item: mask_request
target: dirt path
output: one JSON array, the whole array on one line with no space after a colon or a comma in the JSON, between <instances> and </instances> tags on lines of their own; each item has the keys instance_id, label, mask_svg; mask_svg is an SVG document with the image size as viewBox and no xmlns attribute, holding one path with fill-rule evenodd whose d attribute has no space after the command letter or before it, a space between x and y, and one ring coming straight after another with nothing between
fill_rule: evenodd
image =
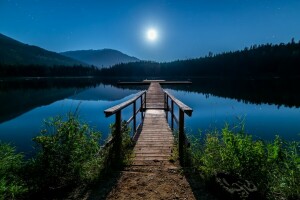
<instances>
[{"instance_id":1,"label":"dirt path","mask_svg":"<svg viewBox=\"0 0 300 200\"><path fill-rule=\"evenodd\" d=\"M196 199L188 182L185 177L178 172L178 170L170 169L172 170L160 169L147 169L129 169L128 171L124 171L115 188L108 195L107 199Z\"/></svg>"},{"instance_id":2,"label":"dirt path","mask_svg":"<svg viewBox=\"0 0 300 200\"><path fill-rule=\"evenodd\" d=\"M144 166L140 167L132 166L127 168L123 171L114 173L107 179L102 181L93 188L85 189L78 189L76 193L72 193L69 199L86 199L93 200L106 199L111 200L116 199L137 200L141 199L145 200L152 199L158 200L162 199L166 200L181 199L193 200L195 199L212 200L216 198L206 191L202 180L197 178L194 173L183 173L182 169L176 165L169 163L171 164L160 166Z\"/></svg>"}]
</instances>

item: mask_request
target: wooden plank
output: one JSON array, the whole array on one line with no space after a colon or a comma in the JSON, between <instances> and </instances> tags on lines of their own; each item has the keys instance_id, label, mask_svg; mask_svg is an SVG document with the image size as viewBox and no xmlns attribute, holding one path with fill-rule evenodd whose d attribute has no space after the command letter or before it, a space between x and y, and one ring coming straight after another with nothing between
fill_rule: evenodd
<instances>
[{"instance_id":1,"label":"wooden plank","mask_svg":"<svg viewBox=\"0 0 300 200\"><path fill-rule=\"evenodd\" d=\"M168 163L171 156L172 151L174 143L174 138L171 129L168 124L166 119L166 115L164 110L165 102L164 104L165 97L164 92L159 83L159 81L155 82L151 82L146 94L147 95L146 104L147 109L145 113L145 117L143 122L142 127L141 133L134 149L135 157L132 165L142 165L140 166L152 165L159 161Z\"/></svg>"},{"instance_id":2,"label":"wooden plank","mask_svg":"<svg viewBox=\"0 0 300 200\"><path fill-rule=\"evenodd\" d=\"M152 150L156 149L154 150L159 150L172 149L172 147L168 146L154 145L151 146L151 147L148 145L139 145L135 146L137 148L135 149L142 150Z\"/></svg>"},{"instance_id":3,"label":"wooden plank","mask_svg":"<svg viewBox=\"0 0 300 200\"><path fill-rule=\"evenodd\" d=\"M145 82L149 82L147 83L158 82L165 82L165 80L150 80L146 79L142 81Z\"/></svg>"},{"instance_id":4,"label":"wooden plank","mask_svg":"<svg viewBox=\"0 0 300 200\"><path fill-rule=\"evenodd\" d=\"M151 83L147 91L147 96L146 105L147 109L165 109L164 100L164 92L159 83L157 82L151 82Z\"/></svg>"},{"instance_id":5,"label":"wooden plank","mask_svg":"<svg viewBox=\"0 0 300 200\"><path fill-rule=\"evenodd\" d=\"M140 139L140 143L142 141L153 141L154 140L159 142L162 141L174 141L172 137L167 138L165 137L141 137Z\"/></svg>"},{"instance_id":6,"label":"wooden plank","mask_svg":"<svg viewBox=\"0 0 300 200\"><path fill-rule=\"evenodd\" d=\"M144 149L138 149L140 150L136 150L135 153L135 154L144 153L157 153L168 154L172 153L172 150L168 149L149 149L151 150L147 149L148 150Z\"/></svg>"},{"instance_id":7,"label":"wooden plank","mask_svg":"<svg viewBox=\"0 0 300 200\"><path fill-rule=\"evenodd\" d=\"M158 82L162 85L169 85L184 84L192 84L192 82L190 81L160 81ZM149 81L135 82L120 82L116 83L119 85L147 85L151 83L152 82L154 81L151 80L147 80Z\"/></svg>"},{"instance_id":8,"label":"wooden plank","mask_svg":"<svg viewBox=\"0 0 300 200\"><path fill-rule=\"evenodd\" d=\"M161 164L160 162L168 163L171 156L172 151L174 142L174 138L171 130L168 124L166 119L166 115L164 110L165 105L164 100L165 96L163 90L158 82L151 82L151 83L147 91L147 95L146 106L147 108L144 119L141 133L134 150L135 156L133 163L133 165L145 166L152 165Z\"/></svg>"},{"instance_id":9,"label":"wooden plank","mask_svg":"<svg viewBox=\"0 0 300 200\"><path fill-rule=\"evenodd\" d=\"M165 95L163 90L158 82L151 82L146 94L147 96L146 105L147 109L145 113L145 117L143 123L141 133L137 141L134 151L135 157L133 161L133 165L138 166L145 166L160 165L163 163L168 164L171 156L174 143L174 138L171 129L168 124L166 118L166 114L164 110L165 103L164 102Z\"/></svg>"}]
</instances>

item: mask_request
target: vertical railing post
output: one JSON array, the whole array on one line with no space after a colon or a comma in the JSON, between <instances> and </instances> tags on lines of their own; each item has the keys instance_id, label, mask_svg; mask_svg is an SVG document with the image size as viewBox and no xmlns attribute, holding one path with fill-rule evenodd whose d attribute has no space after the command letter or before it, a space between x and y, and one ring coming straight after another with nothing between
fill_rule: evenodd
<instances>
[{"instance_id":1,"label":"vertical railing post","mask_svg":"<svg viewBox=\"0 0 300 200\"><path fill-rule=\"evenodd\" d=\"M171 100L171 129L173 132L174 128L174 102L175 101Z\"/></svg>"},{"instance_id":2,"label":"vertical railing post","mask_svg":"<svg viewBox=\"0 0 300 200\"><path fill-rule=\"evenodd\" d=\"M121 131L121 110L120 110L116 112L115 117L116 115L115 122L115 126L114 139L113 152L114 156L113 159L112 164L114 168L118 168L119 166L120 159L121 145L122 140Z\"/></svg>"},{"instance_id":3,"label":"vertical railing post","mask_svg":"<svg viewBox=\"0 0 300 200\"><path fill-rule=\"evenodd\" d=\"M164 91L164 109L166 109L166 93Z\"/></svg>"},{"instance_id":4,"label":"vertical railing post","mask_svg":"<svg viewBox=\"0 0 300 200\"><path fill-rule=\"evenodd\" d=\"M143 119L143 95L141 95L140 100L140 109L141 115L141 119Z\"/></svg>"},{"instance_id":5,"label":"vertical railing post","mask_svg":"<svg viewBox=\"0 0 300 200\"><path fill-rule=\"evenodd\" d=\"M183 159L184 153L184 138L185 140L184 133L184 113L180 108L179 110L179 129L178 142L179 156L181 165L184 165L184 157Z\"/></svg>"},{"instance_id":6,"label":"vertical railing post","mask_svg":"<svg viewBox=\"0 0 300 200\"><path fill-rule=\"evenodd\" d=\"M165 102L166 108L166 118L168 122L168 111L169 113L168 106L168 96L165 92L166 100L166 104Z\"/></svg>"},{"instance_id":7,"label":"vertical railing post","mask_svg":"<svg viewBox=\"0 0 300 200\"><path fill-rule=\"evenodd\" d=\"M133 106L133 134L135 134L136 130L136 101L134 101Z\"/></svg>"},{"instance_id":8,"label":"vertical railing post","mask_svg":"<svg viewBox=\"0 0 300 200\"><path fill-rule=\"evenodd\" d=\"M147 94L146 96L147 92L144 93L145 97L144 95L144 100L145 108L144 108L146 111L147 107L147 102L146 104L147 98Z\"/></svg>"}]
</instances>

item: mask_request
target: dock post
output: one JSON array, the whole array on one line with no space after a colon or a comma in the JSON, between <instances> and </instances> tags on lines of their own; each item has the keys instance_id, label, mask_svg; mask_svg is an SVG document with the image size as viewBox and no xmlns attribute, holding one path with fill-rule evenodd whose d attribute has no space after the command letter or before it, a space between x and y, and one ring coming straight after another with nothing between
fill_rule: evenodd
<instances>
[{"instance_id":1,"label":"dock post","mask_svg":"<svg viewBox=\"0 0 300 200\"><path fill-rule=\"evenodd\" d=\"M184 133L184 113L180 108L179 111L179 126L178 145L180 162L183 167L184 165L184 138L185 140Z\"/></svg>"},{"instance_id":2,"label":"dock post","mask_svg":"<svg viewBox=\"0 0 300 200\"><path fill-rule=\"evenodd\" d=\"M144 103L145 101L145 111L147 108L147 102L146 104L147 96L147 92L145 92Z\"/></svg>"},{"instance_id":3,"label":"dock post","mask_svg":"<svg viewBox=\"0 0 300 200\"><path fill-rule=\"evenodd\" d=\"M134 101L133 106L133 134L135 134L136 130L136 101Z\"/></svg>"},{"instance_id":4,"label":"dock post","mask_svg":"<svg viewBox=\"0 0 300 200\"><path fill-rule=\"evenodd\" d=\"M164 94L164 99L165 103L164 104L164 108L166 112L166 118L168 122L168 115L169 109L168 100L168 96L165 92Z\"/></svg>"},{"instance_id":5,"label":"dock post","mask_svg":"<svg viewBox=\"0 0 300 200\"><path fill-rule=\"evenodd\" d=\"M122 126L121 121L121 110L120 110L116 112L115 117L116 115L115 124L114 140L113 151L113 155L112 167L117 168L119 167L120 159L121 145L122 141L121 130Z\"/></svg>"},{"instance_id":6,"label":"dock post","mask_svg":"<svg viewBox=\"0 0 300 200\"><path fill-rule=\"evenodd\" d=\"M141 120L143 120L143 113L144 112L143 108L144 110L143 105L143 94L140 98L140 108L141 116Z\"/></svg>"},{"instance_id":7,"label":"dock post","mask_svg":"<svg viewBox=\"0 0 300 200\"><path fill-rule=\"evenodd\" d=\"M171 101L171 129L173 132L174 128L174 103L175 102Z\"/></svg>"}]
</instances>

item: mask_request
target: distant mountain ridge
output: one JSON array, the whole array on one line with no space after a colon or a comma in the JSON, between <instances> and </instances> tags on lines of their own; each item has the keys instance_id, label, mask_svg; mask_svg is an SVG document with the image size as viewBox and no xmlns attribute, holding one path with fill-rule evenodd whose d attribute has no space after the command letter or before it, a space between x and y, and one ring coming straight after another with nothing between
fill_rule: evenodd
<instances>
[{"instance_id":1,"label":"distant mountain ridge","mask_svg":"<svg viewBox=\"0 0 300 200\"><path fill-rule=\"evenodd\" d=\"M140 61L138 58L127 55L119 51L111 49L103 49L101 50L81 50L73 51L61 52L62 55L67 56L74 59L96 66L99 68L112 66L116 64L134 62Z\"/></svg>"},{"instance_id":2,"label":"distant mountain ridge","mask_svg":"<svg viewBox=\"0 0 300 200\"><path fill-rule=\"evenodd\" d=\"M62 65L66 66L83 65L88 65L83 62L62 55L36 46L25 44L11 38L0 33L0 64L9 65L43 65L47 66Z\"/></svg>"}]
</instances>

